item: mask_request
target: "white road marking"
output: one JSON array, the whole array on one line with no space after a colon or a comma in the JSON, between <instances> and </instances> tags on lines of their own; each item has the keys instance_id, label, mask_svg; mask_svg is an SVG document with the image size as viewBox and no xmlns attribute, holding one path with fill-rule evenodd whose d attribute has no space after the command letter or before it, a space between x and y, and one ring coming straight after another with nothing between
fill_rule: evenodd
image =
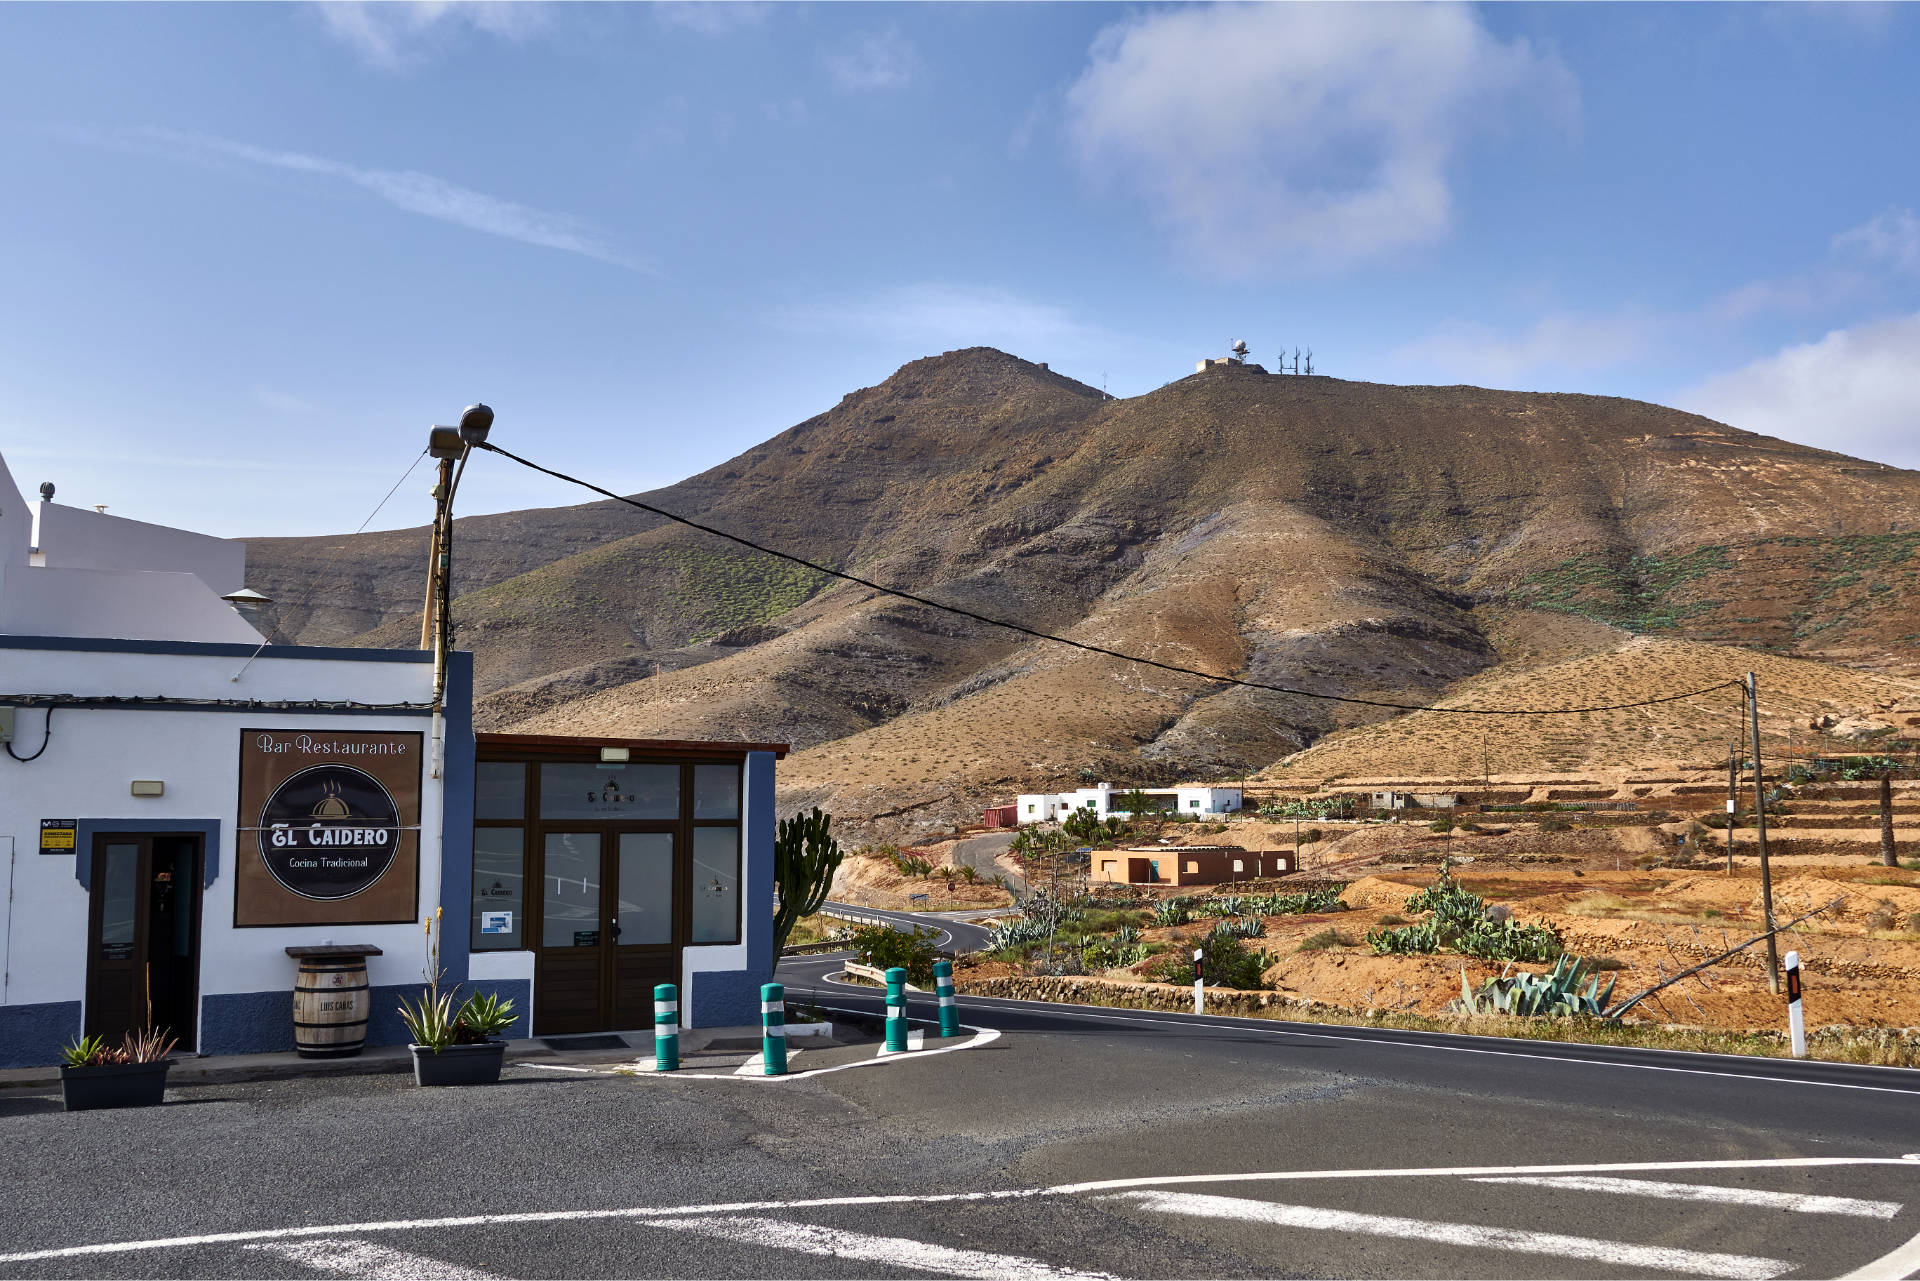
<instances>
[{"instance_id":1,"label":"white road marking","mask_svg":"<svg viewBox=\"0 0 1920 1281\"><path fill-rule=\"evenodd\" d=\"M739 1077L766 1076L765 1067L764 1052L754 1054L748 1058L734 1071L733 1075ZM789 1064L803 1052L799 1049L790 1047L787 1051L787 1060Z\"/></svg>"},{"instance_id":2,"label":"white road marking","mask_svg":"<svg viewBox=\"0 0 1920 1281\"><path fill-rule=\"evenodd\" d=\"M805 1199L646 1207L515 1212L234 1231L59 1247L0 1254L0 1264L246 1242L366 1235L372 1233L537 1223L641 1219L758 1212L787 1212L815 1208L988 1202L1148 1187L1258 1181L1294 1181L1497 1175L1658 1172L1690 1170L1744 1170L1895 1166L1914 1169L1914 1162L1892 1157L1801 1157L1604 1164L1317 1170L1124 1178L1045 1187L972 1192L843 1196Z\"/></svg>"},{"instance_id":3,"label":"white road marking","mask_svg":"<svg viewBox=\"0 0 1920 1281\"><path fill-rule=\"evenodd\" d=\"M590 1074L600 1074L600 1069L571 1065L552 1064L537 1062L517 1062L510 1065L517 1067L525 1067L567 1072Z\"/></svg>"},{"instance_id":4,"label":"white road marking","mask_svg":"<svg viewBox=\"0 0 1920 1281\"><path fill-rule=\"evenodd\" d=\"M1916 1236L1895 1250L1843 1277L1840 1281L1903 1281L1920 1273L1920 1236Z\"/></svg>"},{"instance_id":5,"label":"white road marking","mask_svg":"<svg viewBox=\"0 0 1920 1281\"><path fill-rule=\"evenodd\" d=\"M278 1242L246 1245L244 1249L269 1253L317 1272L382 1281L497 1281L493 1274L461 1267L437 1259L405 1252L359 1240L322 1238L295 1242Z\"/></svg>"},{"instance_id":6,"label":"white road marking","mask_svg":"<svg viewBox=\"0 0 1920 1281\"><path fill-rule=\"evenodd\" d=\"M1578 1236L1406 1218L1190 1193L1140 1191L1117 1194L1103 1199L1126 1202L1161 1213L1243 1221L1272 1226L1357 1233L1442 1244L1598 1261L1622 1268L1645 1269L1756 1281L1768 1281L1789 1271L1793 1265L1776 1259L1631 1244Z\"/></svg>"},{"instance_id":7,"label":"white road marking","mask_svg":"<svg viewBox=\"0 0 1920 1281\"><path fill-rule=\"evenodd\" d=\"M890 1269L905 1268L962 1277L1019 1281L1113 1281L1108 1273L1063 1271L1029 1258L947 1247L905 1238L876 1236L770 1218L741 1216L654 1220L648 1225L693 1232L743 1244L884 1264Z\"/></svg>"},{"instance_id":8,"label":"white road marking","mask_svg":"<svg viewBox=\"0 0 1920 1281\"><path fill-rule=\"evenodd\" d=\"M1589 1176L1492 1177L1480 1176L1475 1182L1527 1185L1572 1190L1623 1194L1666 1199L1746 1205L1799 1213L1837 1214L1886 1219L1894 1218L1903 1208L1901 1203L1713 1185L1685 1184Z\"/></svg>"},{"instance_id":9,"label":"white road marking","mask_svg":"<svg viewBox=\"0 0 1920 1281\"><path fill-rule=\"evenodd\" d=\"M967 1000L1018 1006L1046 1006L1047 1012L1064 1017L1122 1023L1141 1023L1225 1032L1254 1032L1274 1036L1409 1049L1528 1059L1538 1061L1728 1078L1764 1083L1801 1085L1853 1090L1915 1094L1915 1087L1879 1086L1762 1075L1745 1072L1621 1062L1613 1060L1432 1043L1422 1041L1344 1035L1257 1026L1257 1021L1217 1023L1198 1020L1189 1015L1179 1019L1126 1017L1101 1007L969 995ZM1880 1071L1906 1073L1920 1080L1914 1069L1880 1067ZM1673 1054L1692 1052L1649 1049L1646 1053ZM1408 1031L1410 1038L1423 1035L1417 1031ZM1846 1065L1855 1068L1879 1065Z\"/></svg>"}]
</instances>

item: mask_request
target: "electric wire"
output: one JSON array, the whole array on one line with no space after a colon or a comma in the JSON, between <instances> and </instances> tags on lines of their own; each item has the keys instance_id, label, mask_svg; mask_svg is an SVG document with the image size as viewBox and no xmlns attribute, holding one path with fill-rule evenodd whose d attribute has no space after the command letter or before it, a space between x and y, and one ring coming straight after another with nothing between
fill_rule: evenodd
<instances>
[{"instance_id":1,"label":"electric wire","mask_svg":"<svg viewBox=\"0 0 1920 1281\"><path fill-rule=\"evenodd\" d=\"M21 756L14 752L11 740L1 745L5 747L6 755L16 761L24 763L35 761L46 751L51 739L51 723L54 707L49 703L45 708L45 720L43 730L43 740L38 750L29 756Z\"/></svg>"},{"instance_id":2,"label":"electric wire","mask_svg":"<svg viewBox=\"0 0 1920 1281\"><path fill-rule=\"evenodd\" d=\"M230 680L238 682L252 664L280 633L285 620L306 607L310 603L322 580L338 561L347 544L347 539L343 537L318 573L310 580L306 591L295 606L279 615L271 631ZM429 449L425 447L354 532L354 537L364 532L388 502L412 474L421 460L427 456Z\"/></svg>"},{"instance_id":3,"label":"electric wire","mask_svg":"<svg viewBox=\"0 0 1920 1281\"><path fill-rule=\"evenodd\" d=\"M1632 702L1565 708L1483 708L1414 704L1318 692L1200 671L1064 637L905 591L727 532L526 459L488 441L476 445L531 469L682 525L895 598L1044 641L1211 682L1317 700L1409 712L1422 711L1461 715L1503 716L1580 714L1651 706L1681 701L1744 683L1733 679L1681 693Z\"/></svg>"}]
</instances>

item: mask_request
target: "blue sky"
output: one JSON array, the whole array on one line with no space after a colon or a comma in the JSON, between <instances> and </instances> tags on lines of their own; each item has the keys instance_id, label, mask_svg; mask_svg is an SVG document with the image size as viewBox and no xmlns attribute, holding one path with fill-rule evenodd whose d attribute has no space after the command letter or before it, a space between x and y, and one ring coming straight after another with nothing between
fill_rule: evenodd
<instances>
[{"instance_id":1,"label":"blue sky","mask_svg":"<svg viewBox=\"0 0 1920 1281\"><path fill-rule=\"evenodd\" d=\"M225 535L338 532L358 526L423 445L425 428L479 397L496 407L501 444L633 492L717 463L924 354L992 344L1125 396L1152 390L1240 337L1267 363L1280 345L1312 347L1319 371L1356 379L1612 393L1685 406L1748 428L1911 467L1920 461L1920 173L1909 138L1920 100L1920 8L1893 6L881 5L13 5L0 7L0 446L24 486L55 480L62 500ZM464 513L577 501L575 491L484 459L461 488ZM429 505L416 476L374 527L421 523Z\"/></svg>"}]
</instances>

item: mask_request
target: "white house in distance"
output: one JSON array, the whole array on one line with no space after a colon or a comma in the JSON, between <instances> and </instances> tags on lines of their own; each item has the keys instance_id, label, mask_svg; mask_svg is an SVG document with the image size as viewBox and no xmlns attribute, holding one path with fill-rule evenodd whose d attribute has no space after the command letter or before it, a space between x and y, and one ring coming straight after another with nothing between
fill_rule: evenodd
<instances>
[{"instance_id":1,"label":"white house in distance","mask_svg":"<svg viewBox=\"0 0 1920 1281\"><path fill-rule=\"evenodd\" d=\"M1131 816L1127 810L1115 808L1114 802L1135 788L1116 789L1108 782L1061 794L1020 794L1017 798L1017 819L1020 824L1062 820L1073 810L1086 810L1102 821L1111 815ZM1211 817L1240 811L1244 804L1242 787L1236 786L1190 785L1167 788L1139 788L1155 805L1155 812Z\"/></svg>"}]
</instances>

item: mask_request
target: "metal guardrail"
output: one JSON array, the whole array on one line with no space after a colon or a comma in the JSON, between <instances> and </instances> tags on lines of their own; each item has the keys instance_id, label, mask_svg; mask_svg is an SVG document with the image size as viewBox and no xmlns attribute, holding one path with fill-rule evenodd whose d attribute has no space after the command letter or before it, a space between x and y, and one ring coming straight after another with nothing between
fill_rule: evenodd
<instances>
[{"instance_id":1,"label":"metal guardrail","mask_svg":"<svg viewBox=\"0 0 1920 1281\"><path fill-rule=\"evenodd\" d=\"M860 924L877 925L893 928L898 924L892 918L852 906L829 902L820 907L817 914L854 922Z\"/></svg>"},{"instance_id":2,"label":"metal guardrail","mask_svg":"<svg viewBox=\"0 0 1920 1281\"><path fill-rule=\"evenodd\" d=\"M848 961L843 968L844 972L852 976L866 979L884 988L886 984L886 972L882 969ZM909 983L905 985L907 991L924 993L925 990Z\"/></svg>"}]
</instances>

